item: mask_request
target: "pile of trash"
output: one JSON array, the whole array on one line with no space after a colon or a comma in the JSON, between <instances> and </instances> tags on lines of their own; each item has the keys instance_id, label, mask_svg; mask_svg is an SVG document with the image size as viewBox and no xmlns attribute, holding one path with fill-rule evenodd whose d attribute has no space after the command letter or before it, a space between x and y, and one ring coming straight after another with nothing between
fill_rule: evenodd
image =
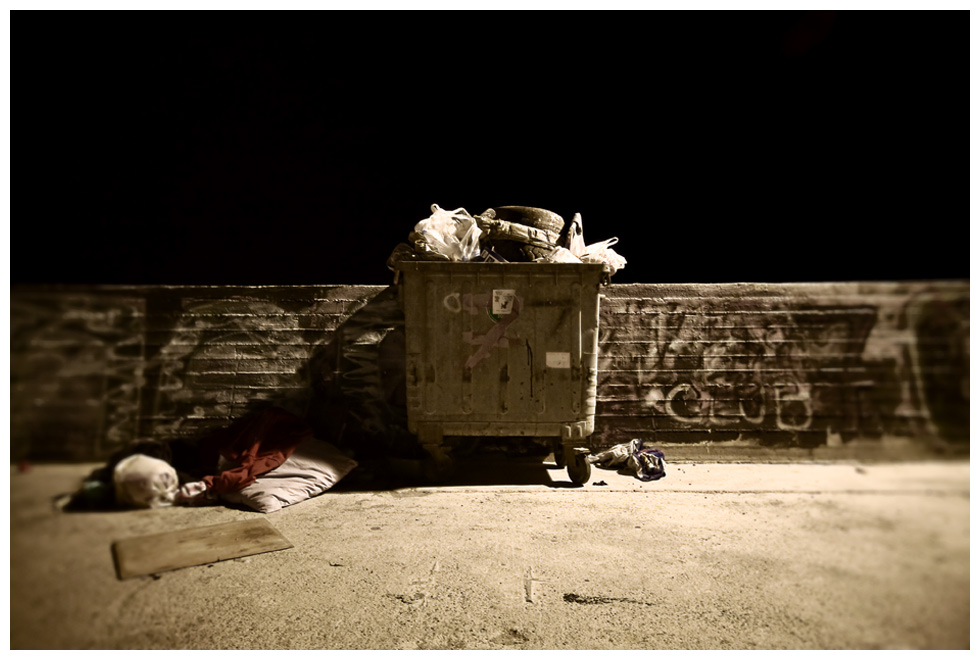
<instances>
[{"instance_id":1,"label":"pile of trash","mask_svg":"<svg viewBox=\"0 0 980 660\"><path fill-rule=\"evenodd\" d=\"M388 267L395 271L395 263L405 261L500 262L601 263L610 276L625 267L627 261L611 248L619 241L616 237L591 244L585 244L581 213L576 213L568 224L561 216L545 209L522 206L504 206L491 208L478 215L470 215L463 207L450 211L433 204L431 216L417 223L405 243L400 243L389 257Z\"/></svg>"},{"instance_id":2,"label":"pile of trash","mask_svg":"<svg viewBox=\"0 0 980 660\"><path fill-rule=\"evenodd\" d=\"M623 473L633 474L642 481L649 481L658 480L666 476L666 463L664 454L660 449L652 447L646 447L643 440L634 439L627 443L620 444L593 455L588 456L586 460L591 464L604 469L616 469Z\"/></svg>"},{"instance_id":3,"label":"pile of trash","mask_svg":"<svg viewBox=\"0 0 980 660\"><path fill-rule=\"evenodd\" d=\"M275 405L251 413L197 440L187 442L146 439L137 440L116 452L105 465L93 471L78 490L61 506L65 510L110 510L122 508L152 509L173 506L210 506L222 504L239 505L263 513L269 513L316 496L328 490L359 465L352 455L316 437L305 419Z\"/></svg>"}]
</instances>

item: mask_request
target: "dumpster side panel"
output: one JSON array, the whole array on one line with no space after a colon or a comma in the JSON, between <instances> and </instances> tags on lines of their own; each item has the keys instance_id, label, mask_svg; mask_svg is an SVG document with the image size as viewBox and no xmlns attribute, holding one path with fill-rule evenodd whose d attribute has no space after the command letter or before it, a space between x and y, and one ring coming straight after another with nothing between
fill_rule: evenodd
<instances>
[{"instance_id":1,"label":"dumpster side panel","mask_svg":"<svg viewBox=\"0 0 980 660\"><path fill-rule=\"evenodd\" d=\"M599 293L603 270L586 265L552 264L476 264L416 263L403 270L403 304L406 316L406 348L410 430L417 433L420 425L439 425L446 435L524 435L561 436L563 426L578 424L591 429L595 410Z\"/></svg>"}]
</instances>

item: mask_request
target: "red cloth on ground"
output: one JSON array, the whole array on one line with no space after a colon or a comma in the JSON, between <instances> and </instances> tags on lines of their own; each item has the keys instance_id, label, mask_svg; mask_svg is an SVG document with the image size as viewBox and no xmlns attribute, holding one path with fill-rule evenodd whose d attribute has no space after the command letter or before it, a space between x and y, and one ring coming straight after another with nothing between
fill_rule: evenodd
<instances>
[{"instance_id":1,"label":"red cloth on ground","mask_svg":"<svg viewBox=\"0 0 980 660\"><path fill-rule=\"evenodd\" d=\"M257 477L281 465L293 452L299 443L313 437L312 429L304 419L280 408L271 407L245 417L226 428L218 430L205 438L201 448L206 464L217 467L219 456L239 466L213 475L207 475L202 479L210 492L219 494L239 491L254 482Z\"/></svg>"}]
</instances>

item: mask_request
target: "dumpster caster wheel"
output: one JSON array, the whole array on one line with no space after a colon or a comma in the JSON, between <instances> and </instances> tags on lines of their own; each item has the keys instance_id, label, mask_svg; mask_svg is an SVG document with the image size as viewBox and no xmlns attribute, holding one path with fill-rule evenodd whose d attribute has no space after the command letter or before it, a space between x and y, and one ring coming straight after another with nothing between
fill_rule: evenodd
<instances>
[{"instance_id":1,"label":"dumpster caster wheel","mask_svg":"<svg viewBox=\"0 0 980 660\"><path fill-rule=\"evenodd\" d=\"M566 467L565 447L559 442L553 444L553 454L556 467L560 469Z\"/></svg>"},{"instance_id":2,"label":"dumpster caster wheel","mask_svg":"<svg viewBox=\"0 0 980 660\"><path fill-rule=\"evenodd\" d=\"M567 471L570 479L575 485L583 485L589 481L591 474L591 464L587 460L587 454L576 451L573 456L567 467Z\"/></svg>"},{"instance_id":3,"label":"dumpster caster wheel","mask_svg":"<svg viewBox=\"0 0 980 660\"><path fill-rule=\"evenodd\" d=\"M423 474L426 480L432 483L443 483L449 480L454 473L454 461L445 452L439 449L429 451L429 456L423 461Z\"/></svg>"}]
</instances>

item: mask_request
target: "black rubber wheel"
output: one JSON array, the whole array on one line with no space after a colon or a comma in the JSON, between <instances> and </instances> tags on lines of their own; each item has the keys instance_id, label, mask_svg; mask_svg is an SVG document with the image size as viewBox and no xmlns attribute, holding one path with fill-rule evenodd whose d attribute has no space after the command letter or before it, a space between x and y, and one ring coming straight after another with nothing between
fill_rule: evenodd
<instances>
[{"instance_id":1,"label":"black rubber wheel","mask_svg":"<svg viewBox=\"0 0 980 660\"><path fill-rule=\"evenodd\" d=\"M566 468L566 460L564 446L559 440L553 443L553 453L555 464L557 468Z\"/></svg>"},{"instance_id":2,"label":"black rubber wheel","mask_svg":"<svg viewBox=\"0 0 980 660\"><path fill-rule=\"evenodd\" d=\"M432 484L443 484L450 480L455 474L455 463L449 457L434 457L430 456L423 460L422 468L425 479Z\"/></svg>"},{"instance_id":3,"label":"black rubber wheel","mask_svg":"<svg viewBox=\"0 0 980 660\"><path fill-rule=\"evenodd\" d=\"M574 456L567 466L567 470L570 480L577 485L583 485L589 481L591 474L591 465L586 459L586 454L576 452Z\"/></svg>"}]
</instances>

